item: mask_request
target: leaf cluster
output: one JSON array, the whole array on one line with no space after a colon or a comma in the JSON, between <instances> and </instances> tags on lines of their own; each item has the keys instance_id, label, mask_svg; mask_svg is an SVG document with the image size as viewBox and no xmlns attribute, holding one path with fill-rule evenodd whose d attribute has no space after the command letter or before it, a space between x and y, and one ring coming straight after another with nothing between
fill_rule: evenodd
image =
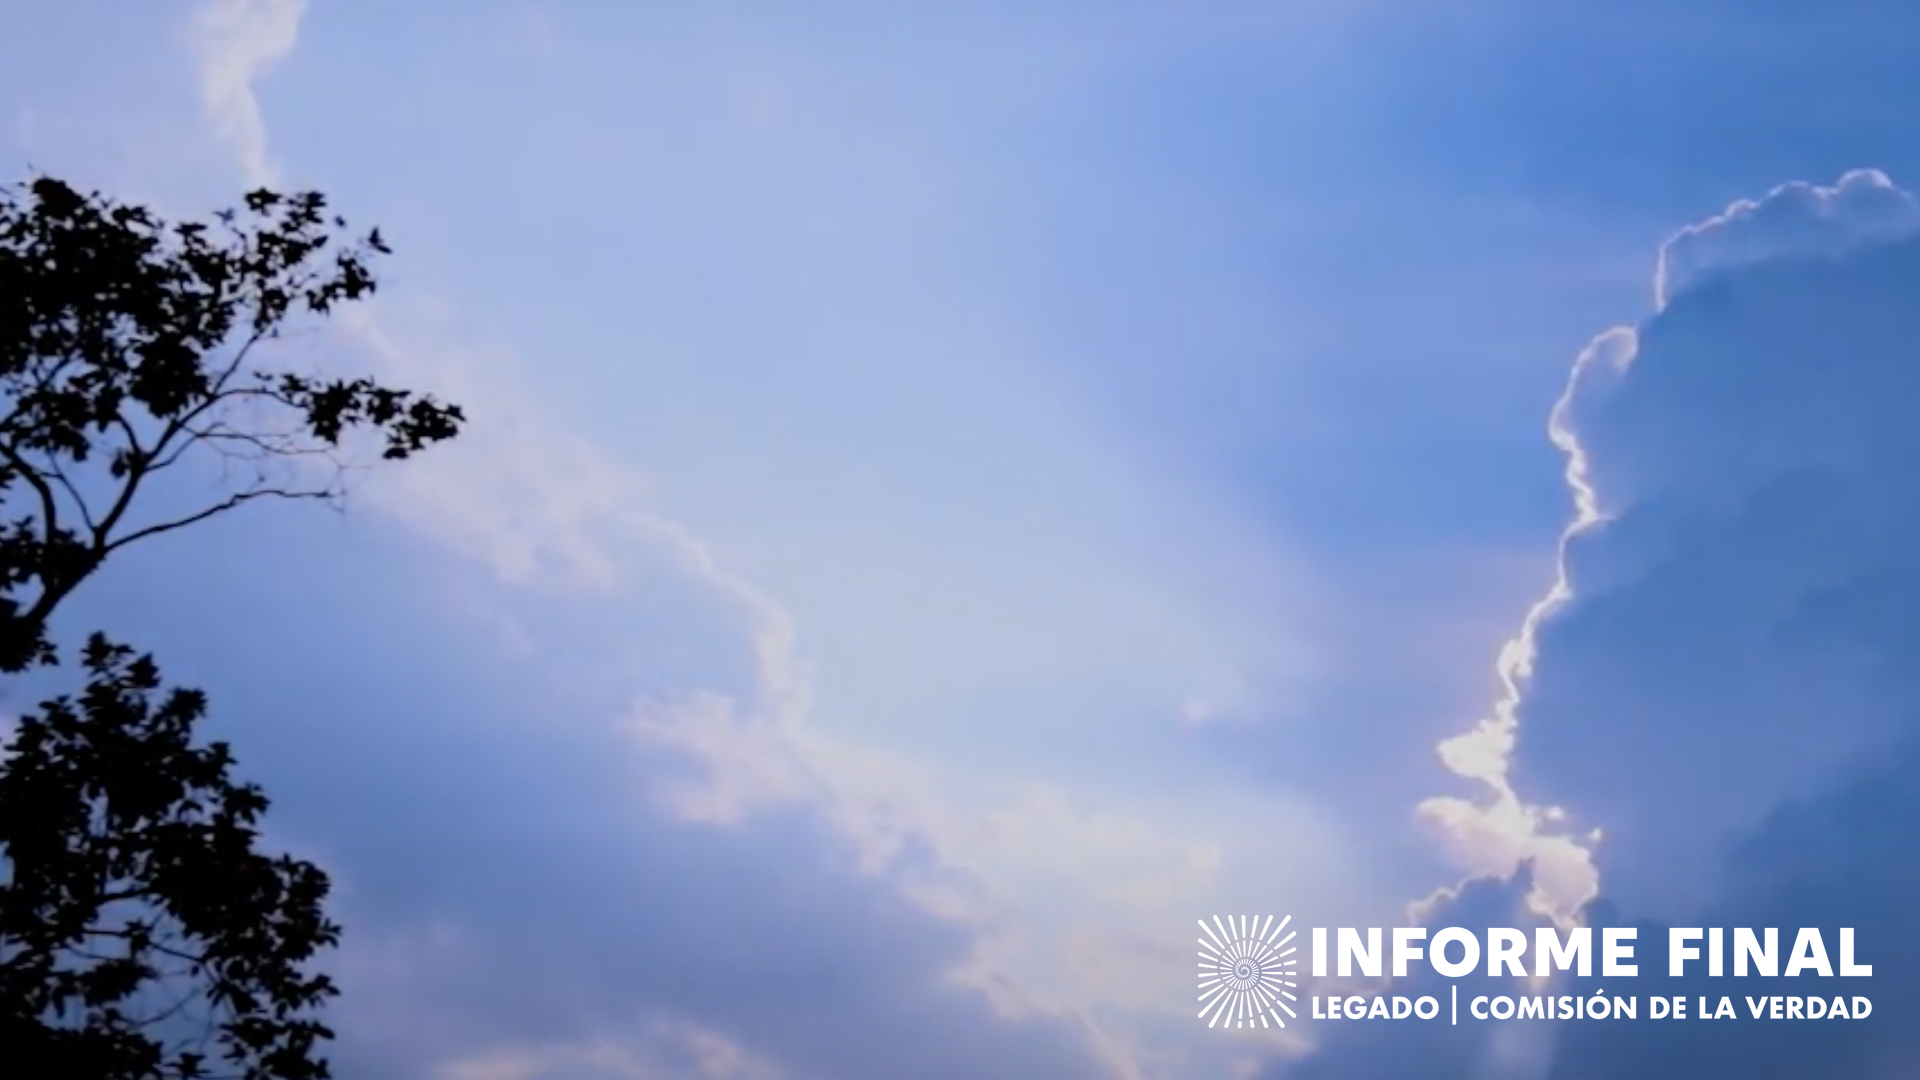
<instances>
[{"instance_id":1,"label":"leaf cluster","mask_svg":"<svg viewBox=\"0 0 1920 1080\"><path fill-rule=\"evenodd\" d=\"M0 844L9 874L0 885L0 1057L35 1064L45 1077L239 1078L319 1078L327 1074L314 1049L331 1032L307 1013L335 992L329 978L305 971L314 953L337 942L340 929L322 912L328 878L309 862L257 852L258 822L269 804L259 786L234 782L227 744L195 745L194 726L206 713L206 699L196 690L164 690L153 660L95 634L81 652L88 683L78 698L57 697L19 724L0 775Z\"/></svg>"}]
</instances>

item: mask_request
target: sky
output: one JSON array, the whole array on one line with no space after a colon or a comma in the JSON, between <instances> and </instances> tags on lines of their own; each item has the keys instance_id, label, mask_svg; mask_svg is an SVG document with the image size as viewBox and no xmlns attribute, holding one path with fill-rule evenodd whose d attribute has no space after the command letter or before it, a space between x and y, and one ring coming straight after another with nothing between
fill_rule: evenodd
<instances>
[{"instance_id":1,"label":"sky","mask_svg":"<svg viewBox=\"0 0 1920 1080\"><path fill-rule=\"evenodd\" d=\"M456 399L472 420L456 442L358 482L345 512L272 506L127 552L75 599L68 626L110 625L213 699L212 728L274 797L270 836L335 878L336 1075L481 1080L1509 1078L1911 1076L1920 1048L1900 1026L1913 878L1902 839L1916 818L1917 491L1909 479L1920 230L1911 18L1882 4L1466 2L786 4L0 1L0 164L195 218L260 185L313 189L393 243L378 296L286 347ZM1874 1019L1818 1029L1591 1028L1220 1032L1194 1020L1192 920L1230 912L1288 913L1306 927L1590 918L1596 900L1623 925L1853 926L1878 951Z\"/></svg>"}]
</instances>

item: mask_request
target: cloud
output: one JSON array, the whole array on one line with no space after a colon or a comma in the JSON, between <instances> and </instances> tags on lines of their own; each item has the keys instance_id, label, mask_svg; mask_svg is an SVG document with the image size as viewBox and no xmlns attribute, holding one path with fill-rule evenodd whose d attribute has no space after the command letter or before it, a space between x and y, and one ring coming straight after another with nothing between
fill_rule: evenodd
<instances>
[{"instance_id":1,"label":"cloud","mask_svg":"<svg viewBox=\"0 0 1920 1080\"><path fill-rule=\"evenodd\" d=\"M194 28L200 59L200 84L203 108L220 135L232 145L247 183L258 186L275 186L278 182L278 172L270 159L267 134L254 86L256 78L293 51L307 0L209 0L196 13Z\"/></svg>"},{"instance_id":2,"label":"cloud","mask_svg":"<svg viewBox=\"0 0 1920 1080\"><path fill-rule=\"evenodd\" d=\"M478 784L443 793L460 811L423 827L409 856L385 848L372 821L342 806L321 833L347 890L360 939L345 955L342 1057L365 1075L693 1077L857 1076L1111 1075L1073 1018L1034 1004L1001 974L993 994L957 976L975 968L968 921L933 888L966 876L943 864L909 806L866 790L854 747L832 748L804 730L810 692L788 611L721 563L697 535L652 510L647 477L548 418L507 366L444 345L404 344L390 309L343 314L344 345L389 375L460 401L474 422L462 438L402 470L369 478L358 494L431 545L487 572L462 586L469 615L482 612L479 653L517 652L524 666L560 676L595 669L586 686L622 685L640 699L626 724L564 723L506 716L467 685L436 684L440 707L538 741L574 788L553 790L562 773L532 777L545 807L573 815L561 832L606 813L625 818L597 852L570 835L569 858L474 831L493 817L487 786L517 772L510 751L413 716L408 739L438 745L445 756L396 770L393 787L359 764L369 801L398 817L415 817L422 784L456 759ZM237 0L209 5L197 14L204 108L253 184L276 180L253 80L294 47L303 3ZM664 811L634 802L600 770L598 786L580 780L608 763L662 796ZM519 875L534 865L566 894L528 894ZM646 895L644 928L616 929L636 916L610 897ZM341 736L370 752L385 741L364 728ZM767 1049L749 1054L732 1033L745 1030ZM610 951L633 958L637 971L601 961ZM658 865L674 885L633 876ZM357 651L343 641L327 649L334 659ZM736 931L759 926L758 939L736 940ZM645 674L622 680L641 656ZM782 890L812 893L797 906Z\"/></svg>"},{"instance_id":3,"label":"cloud","mask_svg":"<svg viewBox=\"0 0 1920 1080\"><path fill-rule=\"evenodd\" d=\"M1477 1039L1472 1025L1401 1023L1390 1025L1384 1035L1377 1024L1315 1024L1316 1051L1293 1066L1280 1066L1266 1075L1283 1075L1289 1080L1386 1080L1414 1076L1429 1080L1471 1077L1475 1080L1538 1080L1552 1055L1555 1033L1551 1027L1534 1022L1505 1031L1498 1039ZM1475 927L1504 926L1529 929L1547 922L1528 907L1533 888L1529 865L1521 864L1509 878L1479 877L1437 894L1416 917L1418 925ZM1385 993L1410 997L1430 996L1449 1010L1455 989L1465 1003L1478 994L1541 994L1547 990L1510 977L1489 978L1477 972L1459 980L1443 978L1426 965L1414 965L1406 979L1336 988L1319 982L1309 992L1371 995Z\"/></svg>"},{"instance_id":4,"label":"cloud","mask_svg":"<svg viewBox=\"0 0 1920 1080\"><path fill-rule=\"evenodd\" d=\"M1532 910L1574 917L1586 897L1605 895L1606 912L1581 916L1592 925L1643 925L1642 938L1664 943L1664 925L1850 926L1880 951L1871 992L1878 1018L1903 1016L1920 998L1906 913L1920 889L1905 848L1920 810L1920 554L1911 541L1920 525L1919 436L1920 246L1912 200L1877 172L1854 171L1831 187L1791 183L1676 234L1660 251L1657 312L1637 327L1609 330L1578 357L1550 428L1566 455L1576 517L1561 543L1559 578L1500 659L1504 691L1493 717L1441 747L1442 760L1480 794L1431 800L1421 808L1477 878L1431 905L1435 925L1480 917L1463 908L1467 896L1527 881L1514 868L1532 865ZM1911 1074L1920 1048L1896 1018L1851 1025L1569 1027L1547 1048L1500 1059L1499 1032L1463 1034L1451 1060L1437 1060L1410 1035L1358 1048L1336 1038L1302 1075L1398 1075L1416 1065L1429 1077L1875 1077ZM1760 988L1704 978L1675 988L1694 994L1824 992L1826 987Z\"/></svg>"},{"instance_id":5,"label":"cloud","mask_svg":"<svg viewBox=\"0 0 1920 1080\"><path fill-rule=\"evenodd\" d=\"M1632 360L1609 386L1575 379L1562 411L1603 517L1570 536L1562 561L1571 599L1539 632L1540 659L1525 695L1517 773L1604 831L1602 885L1617 900L1665 914L1697 901L1705 880L1675 867L1700 867L1783 799L1803 795L1898 736L1911 693L1893 661L1904 645L1898 623L1861 624L1854 611L1904 594L1914 570L1905 542L1918 506L1902 462L1915 446L1907 400L1914 378L1908 345L1919 328L1905 300L1916 278L1913 242L1896 238L1837 257L1820 226L1832 220L1832 206L1795 187L1747 211L1748 228L1769 221L1783 253L1674 296L1639 332Z\"/></svg>"},{"instance_id":6,"label":"cloud","mask_svg":"<svg viewBox=\"0 0 1920 1080\"><path fill-rule=\"evenodd\" d=\"M392 716L371 693L346 711L372 710L439 753L398 759L378 729L341 731L342 746L385 761L361 807L318 825L352 902L341 1059L367 1075L649 1074L679 1050L625 1040L618 1032L675 1015L728 1045L751 1046L753 1067L805 1076L1136 1076L1140 1052L1094 1011L1108 1004L1186 1016L1184 983L1164 980L1163 955L1139 947L1163 908L1188 905L1211 885L1217 852L1132 810L1035 784L971 808L942 797L927 765L814 731L810 674L797 646L795 618L775 597L726 566L702 537L656 510L649 477L546 413L510 363L462 349L406 323L404 310L388 305L340 318L344 350L396 380L460 400L473 421L460 440L362 484L357 496L425 542L474 633L456 646L422 626L419 638L515 672L486 697L462 679L416 677L384 685L398 700L423 694L490 735L461 736L422 716ZM226 5L206 16L206 108L255 178L271 175L252 78L291 47L299 9ZM1069 921L1063 910L1118 883L1127 919L1038 933L1004 868L1057 886L1047 926ZM417 816L418 783L445 784L437 809L400 851L368 836L383 827L365 809L379 804L395 819ZM558 857L488 804L513 786L570 852ZM1047 855L1064 844L1098 855L1076 874ZM796 887L829 898L797 915L782 909ZM620 819L610 836L577 832L596 815ZM325 647L331 664L369 658L341 643ZM1035 985L1060 955L1075 977ZM729 934L759 926L754 948L736 948ZM550 689L566 706L524 697L528 685ZM504 730L523 745L511 750L489 740ZM528 775L514 753L554 770ZM515 880L536 873L546 890Z\"/></svg>"},{"instance_id":7,"label":"cloud","mask_svg":"<svg viewBox=\"0 0 1920 1080\"><path fill-rule=\"evenodd\" d=\"M646 1024L640 1037L623 1039L608 1038L587 1043L505 1048L443 1065L437 1072L441 1080L695 1080L783 1080L787 1074L722 1035L694 1024L657 1018Z\"/></svg>"},{"instance_id":8,"label":"cloud","mask_svg":"<svg viewBox=\"0 0 1920 1080\"><path fill-rule=\"evenodd\" d=\"M1631 330L1619 328L1599 336L1576 358L1567 388L1555 406L1549 424L1550 438L1567 455L1566 482L1573 496L1575 516L1561 538L1556 577L1548 592L1529 609L1516 636L1503 645L1495 666L1501 690L1491 715L1463 734L1444 741L1437 750L1448 770L1485 788L1480 797L1439 796L1423 801L1417 810L1420 818L1437 827L1454 857L1473 874L1507 877L1525 863L1532 867L1530 909L1564 920L1570 919L1597 894L1598 881L1589 846L1599 835L1571 836L1562 826L1566 812L1558 806L1527 803L1514 788L1509 775L1525 687L1537 664L1541 627L1573 598L1567 571L1567 549L1603 521L1589 473L1589 460L1570 424L1570 414L1585 388L1615 383L1632 363L1636 342Z\"/></svg>"},{"instance_id":9,"label":"cloud","mask_svg":"<svg viewBox=\"0 0 1920 1080\"><path fill-rule=\"evenodd\" d=\"M1654 282L1656 308L1664 309L1674 296L1713 281L1714 277L1778 258L1837 258L1873 245L1907 237L1920 230L1920 206L1879 170L1861 169L1845 173L1832 187L1797 181L1778 186L1760 200L1738 200L1721 213L1680 231L1661 247Z\"/></svg>"},{"instance_id":10,"label":"cloud","mask_svg":"<svg viewBox=\"0 0 1920 1080\"><path fill-rule=\"evenodd\" d=\"M941 802L918 764L813 731L810 673L797 648L795 619L777 600L727 568L692 531L652 510L647 478L542 416L506 369L445 347L410 348L372 319L355 317L347 326L389 372L460 399L475 422L461 440L362 489L369 500L434 544L488 570L492 585L468 587L503 643L512 643L530 669L575 673L594 686L625 688L624 720L582 733L606 755L630 763L647 802L619 807L640 817L638 844L670 846L674 854L639 858L672 869L734 852L728 876L685 879L661 911L662 891L651 889L648 916L663 923L625 950L662 974L708 965L713 979L764 983L752 996L712 997L654 975L637 988L619 971L579 971L563 979L568 991L629 1002L643 1011L689 1010L728 1039L756 1031L785 995L811 995L812 1033L757 1030L767 1060L801 1075L890 1075L914 1055L909 1031L942 1049L953 1077L1008 1070L1074 1076L1132 1075L1124 1051L1105 1045L1067 998L1035 994L993 948L1001 916L978 863L956 859L971 816ZM449 1022L473 1030L420 1058L484 1067L643 1069L603 1043L604 1029L576 1021L562 1047L491 1046L472 1016L498 1014L496 1001L452 1006L438 972L426 974L397 1011L450 1010ZM768 875L791 857L827 861L807 874L844 899L778 925L811 968L843 989L817 992L755 972L787 951L771 942L757 952L703 958L684 944L720 927L767 920ZM503 983L528 977L526 908L602 925L621 916L557 897L521 902L502 896L461 923L482 940L470 959ZM544 870L587 896L633 888L583 850L575 863ZM863 1048L848 1035L829 1051L820 1033L870 1025L901 1028ZM865 909L904 902L891 930L842 924ZM426 1053L399 1037L368 1068ZM563 955L605 946L567 938L548 946ZM488 856L516 866L540 855L496 850ZM368 977L353 992L385 998ZM769 835L790 853L769 862ZM597 1057L574 1062L582 1038ZM471 837L440 840L473 851ZM486 1049L462 1058L469 1039ZM442 956L428 968L458 969Z\"/></svg>"}]
</instances>

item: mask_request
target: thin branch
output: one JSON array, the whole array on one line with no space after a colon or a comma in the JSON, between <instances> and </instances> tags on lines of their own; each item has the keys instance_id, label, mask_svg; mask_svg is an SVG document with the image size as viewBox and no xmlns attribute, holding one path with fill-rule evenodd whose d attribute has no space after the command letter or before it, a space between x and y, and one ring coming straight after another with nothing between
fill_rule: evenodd
<instances>
[{"instance_id":1,"label":"thin branch","mask_svg":"<svg viewBox=\"0 0 1920 1080\"><path fill-rule=\"evenodd\" d=\"M0 439L0 455L24 476L37 493L43 510L42 544L50 550L58 527L58 510L56 498L43 476L17 452L10 439Z\"/></svg>"},{"instance_id":2,"label":"thin branch","mask_svg":"<svg viewBox=\"0 0 1920 1080\"><path fill-rule=\"evenodd\" d=\"M156 454L177 434L213 407L235 396L252 396L253 388L228 388L227 384L256 344L265 337L265 330L255 328L235 352L234 357L214 382L202 402L171 420L161 438L153 449Z\"/></svg>"},{"instance_id":3,"label":"thin branch","mask_svg":"<svg viewBox=\"0 0 1920 1080\"><path fill-rule=\"evenodd\" d=\"M132 460L144 460L151 456L140 442L138 436L124 412L116 410L113 419L126 435L129 449Z\"/></svg>"},{"instance_id":4,"label":"thin branch","mask_svg":"<svg viewBox=\"0 0 1920 1080\"><path fill-rule=\"evenodd\" d=\"M242 387L222 390L215 396L210 397L200 405L169 422L166 430L150 455L147 473L156 472L172 465L202 439L202 429L195 429L191 423L215 406L245 398L265 398L272 401L272 395L259 388ZM190 437L173 447L172 452L162 455L161 450L183 432Z\"/></svg>"},{"instance_id":5,"label":"thin branch","mask_svg":"<svg viewBox=\"0 0 1920 1080\"><path fill-rule=\"evenodd\" d=\"M143 528L113 540L100 550L103 556L141 539L182 528L203 521L258 498L273 497L292 499L324 499L336 497L337 493L328 489L308 490L291 490L279 488L256 488L233 496L198 512L175 520Z\"/></svg>"},{"instance_id":6,"label":"thin branch","mask_svg":"<svg viewBox=\"0 0 1920 1080\"><path fill-rule=\"evenodd\" d=\"M196 442L208 443L221 456L253 461L326 456L333 452L326 446L301 446L299 430L252 433L236 430L221 420L212 426L201 429L188 429L193 438L175 450L174 458ZM225 448L227 443L257 449L258 455L249 455Z\"/></svg>"},{"instance_id":7,"label":"thin branch","mask_svg":"<svg viewBox=\"0 0 1920 1080\"><path fill-rule=\"evenodd\" d=\"M265 337L265 331L256 328L236 351L232 360L220 374L213 384L213 391L211 395L216 397L225 389L227 384L240 368L255 345Z\"/></svg>"},{"instance_id":8,"label":"thin branch","mask_svg":"<svg viewBox=\"0 0 1920 1080\"><path fill-rule=\"evenodd\" d=\"M145 1028L169 1019L183 1011L188 1005L200 999L202 995L198 989L189 988L180 994L172 1004L145 1018L129 1016L128 1020L135 1027Z\"/></svg>"},{"instance_id":9,"label":"thin branch","mask_svg":"<svg viewBox=\"0 0 1920 1080\"><path fill-rule=\"evenodd\" d=\"M65 369L77 360L77 355L70 352L61 355L50 367L35 376L35 384L28 391L14 395L13 407L5 418L0 421L0 427L10 431L22 414L22 410L39 396L48 392L54 382Z\"/></svg>"},{"instance_id":10,"label":"thin branch","mask_svg":"<svg viewBox=\"0 0 1920 1080\"><path fill-rule=\"evenodd\" d=\"M168 947L150 933L142 940L145 947L179 960L198 966L206 965L209 961L205 955L197 955ZM102 937L131 941L137 937L132 931L124 929L107 929L95 927L90 927L81 932L87 936ZM110 959L112 958L91 957L95 959Z\"/></svg>"},{"instance_id":11,"label":"thin branch","mask_svg":"<svg viewBox=\"0 0 1920 1080\"><path fill-rule=\"evenodd\" d=\"M89 506L60 465L57 457L49 455L48 459L47 472L55 478L73 501L85 526L90 532L95 525Z\"/></svg>"}]
</instances>

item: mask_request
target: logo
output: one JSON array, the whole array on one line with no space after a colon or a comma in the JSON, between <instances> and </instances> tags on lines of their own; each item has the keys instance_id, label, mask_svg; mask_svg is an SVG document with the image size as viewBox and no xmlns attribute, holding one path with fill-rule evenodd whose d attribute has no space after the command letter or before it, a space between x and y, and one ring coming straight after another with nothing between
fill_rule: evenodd
<instances>
[{"instance_id":1,"label":"logo","mask_svg":"<svg viewBox=\"0 0 1920 1080\"><path fill-rule=\"evenodd\" d=\"M1206 920L1198 921L1204 936L1199 939L1201 1019L1207 1019L1209 1028L1286 1027L1280 1013L1295 1019L1297 1015L1287 1003L1299 1000L1291 991L1297 988L1295 932L1285 930L1291 916L1282 917L1276 925L1272 917L1225 917L1214 916L1210 927Z\"/></svg>"}]
</instances>

